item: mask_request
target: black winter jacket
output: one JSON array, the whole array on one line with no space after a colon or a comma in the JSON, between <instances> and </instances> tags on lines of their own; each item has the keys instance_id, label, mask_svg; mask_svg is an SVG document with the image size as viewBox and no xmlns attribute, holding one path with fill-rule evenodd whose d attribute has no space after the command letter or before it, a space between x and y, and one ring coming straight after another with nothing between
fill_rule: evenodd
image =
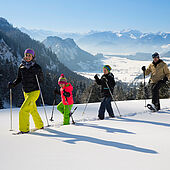
<instances>
[{"instance_id":1,"label":"black winter jacket","mask_svg":"<svg viewBox=\"0 0 170 170\"><path fill-rule=\"evenodd\" d=\"M114 87L116 83L115 84L114 75L111 73L107 73L109 74L103 75L102 76L100 80L96 74L95 78L98 85L101 85L102 89L101 87L102 96L105 97L111 97L111 95L107 86L106 83L106 81L110 89L112 94L113 94Z\"/></svg>"},{"instance_id":2,"label":"black winter jacket","mask_svg":"<svg viewBox=\"0 0 170 170\"><path fill-rule=\"evenodd\" d=\"M19 66L18 73L16 80L14 80L13 85L15 86L19 84L21 82L23 87L23 91L27 93L34 91L39 90L39 89L36 78L35 74L36 75L38 76L39 83L43 81L43 73L41 67L37 64L36 63L28 69L22 64Z\"/></svg>"}]
</instances>

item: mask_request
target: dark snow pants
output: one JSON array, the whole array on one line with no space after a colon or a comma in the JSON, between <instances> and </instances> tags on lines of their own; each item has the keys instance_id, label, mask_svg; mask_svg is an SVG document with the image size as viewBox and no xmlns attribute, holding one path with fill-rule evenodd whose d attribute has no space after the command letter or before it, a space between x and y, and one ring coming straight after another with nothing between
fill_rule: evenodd
<instances>
[{"instance_id":1,"label":"dark snow pants","mask_svg":"<svg viewBox=\"0 0 170 170\"><path fill-rule=\"evenodd\" d=\"M157 110L160 110L160 106L159 95L159 89L166 83L162 81L158 81L158 82L151 85L152 95L152 102L155 106Z\"/></svg>"},{"instance_id":2,"label":"dark snow pants","mask_svg":"<svg viewBox=\"0 0 170 170\"><path fill-rule=\"evenodd\" d=\"M98 115L99 119L102 119L100 120L104 119L105 115L105 111L106 109L110 117L115 117L113 111L111 104L111 102L112 98L110 97L104 97L102 100L99 110L99 114Z\"/></svg>"}]
</instances>

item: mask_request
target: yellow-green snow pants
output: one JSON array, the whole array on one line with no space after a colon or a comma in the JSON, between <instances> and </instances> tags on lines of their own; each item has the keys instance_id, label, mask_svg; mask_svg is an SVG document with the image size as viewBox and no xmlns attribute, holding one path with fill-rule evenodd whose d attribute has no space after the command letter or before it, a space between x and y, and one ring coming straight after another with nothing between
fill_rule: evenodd
<instances>
[{"instance_id":1,"label":"yellow-green snow pants","mask_svg":"<svg viewBox=\"0 0 170 170\"><path fill-rule=\"evenodd\" d=\"M63 115L64 116L63 125L69 125L70 123L70 113L72 106L73 108L73 104L71 105L64 105L61 101L57 106L57 110L59 110Z\"/></svg>"},{"instance_id":2,"label":"yellow-green snow pants","mask_svg":"<svg viewBox=\"0 0 170 170\"><path fill-rule=\"evenodd\" d=\"M19 130L23 132L25 132L29 131L29 126L30 124L29 119L31 113L33 120L35 124L35 127L39 129L43 127L44 126L40 116L37 110L36 101L38 98L40 94L40 92L41 91L38 90L34 91L27 93L24 92L24 96L25 100L22 105L19 113Z\"/></svg>"}]
</instances>

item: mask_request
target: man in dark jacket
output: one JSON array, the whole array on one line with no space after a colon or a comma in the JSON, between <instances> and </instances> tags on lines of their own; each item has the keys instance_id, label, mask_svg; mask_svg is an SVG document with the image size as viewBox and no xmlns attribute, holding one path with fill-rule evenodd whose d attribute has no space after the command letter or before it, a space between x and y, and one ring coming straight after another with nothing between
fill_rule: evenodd
<instances>
[{"instance_id":1,"label":"man in dark jacket","mask_svg":"<svg viewBox=\"0 0 170 170\"><path fill-rule=\"evenodd\" d=\"M37 111L36 102L40 94L40 89L39 89L36 77L36 74L40 83L41 82L43 81L43 75L41 67L35 62L35 54L33 50L31 49L26 49L24 55L24 57L20 66L19 65L18 74L16 80L15 79L13 83L9 82L8 85L9 88L12 88L16 86L20 83L22 83L22 86L24 94L25 100L22 105L19 114L19 127L20 133L28 133L29 131L29 114L31 114L33 118L35 125L36 128L39 129L43 128L43 123L40 116Z\"/></svg>"},{"instance_id":2,"label":"man in dark jacket","mask_svg":"<svg viewBox=\"0 0 170 170\"><path fill-rule=\"evenodd\" d=\"M102 97L103 97L99 110L99 112L98 116L100 120L104 119L104 115L106 109L110 117L115 117L114 114L113 110L111 105L112 97L110 93L114 94L113 93L113 92L115 84L114 76L111 72L110 74L111 68L109 65L105 65L103 68L103 73L104 73L101 78L100 80L96 74L94 77L98 85L101 85L101 89ZM109 88L107 87L109 86ZM108 86L107 85L108 83Z\"/></svg>"}]
</instances>

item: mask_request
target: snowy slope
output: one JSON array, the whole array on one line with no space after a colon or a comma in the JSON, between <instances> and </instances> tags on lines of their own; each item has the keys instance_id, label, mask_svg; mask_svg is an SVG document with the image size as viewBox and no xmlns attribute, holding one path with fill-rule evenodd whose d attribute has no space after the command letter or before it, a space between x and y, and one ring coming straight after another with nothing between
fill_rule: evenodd
<instances>
[{"instance_id":1,"label":"snowy slope","mask_svg":"<svg viewBox=\"0 0 170 170\"><path fill-rule=\"evenodd\" d=\"M158 113L150 113L143 107L144 101L121 101L117 103L122 115L125 115L122 118L108 119L101 121L96 120L99 103L89 104L83 117L82 114L85 104L78 105L78 109L74 115L75 120L78 122L77 125L59 126L62 120L62 115L55 110L54 117L56 126L45 129L34 133L17 136L12 136L9 130L9 109L0 110L0 138L0 169L5 170L45 170L49 169L70 170L105 170L103 169L112 170L114 169L119 170L169 170L170 140L170 104L169 106L170 99L161 100L163 110ZM13 109L14 119L14 129L18 129L18 108ZM50 118L52 107L46 107L49 119ZM44 121L44 115L43 108L38 108L38 109ZM33 123L31 121L31 127L33 127Z\"/></svg>"}]
</instances>

